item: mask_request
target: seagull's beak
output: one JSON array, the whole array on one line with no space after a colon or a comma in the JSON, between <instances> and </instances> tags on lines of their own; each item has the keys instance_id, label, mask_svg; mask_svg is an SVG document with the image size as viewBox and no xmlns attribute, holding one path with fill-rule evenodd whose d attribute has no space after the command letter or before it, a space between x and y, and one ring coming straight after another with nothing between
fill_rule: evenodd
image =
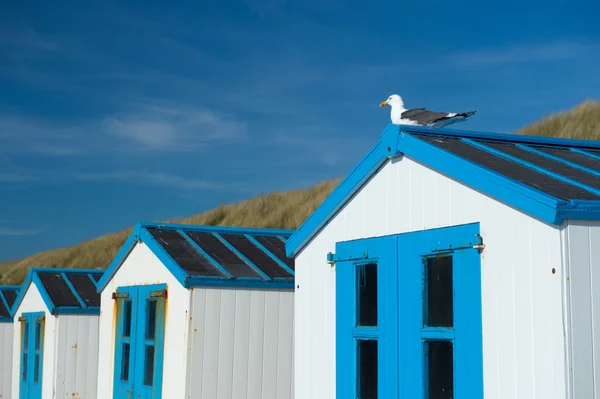
<instances>
[{"instance_id":1,"label":"seagull's beak","mask_svg":"<svg viewBox=\"0 0 600 399\"><path fill-rule=\"evenodd\" d=\"M380 103L380 107L382 107L388 105L388 102L386 101L384 101Z\"/></svg>"}]
</instances>

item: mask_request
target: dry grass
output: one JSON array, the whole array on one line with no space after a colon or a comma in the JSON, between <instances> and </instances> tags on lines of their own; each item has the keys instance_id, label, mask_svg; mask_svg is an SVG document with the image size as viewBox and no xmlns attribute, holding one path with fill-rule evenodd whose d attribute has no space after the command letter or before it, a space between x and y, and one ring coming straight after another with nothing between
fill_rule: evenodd
<instances>
[{"instance_id":1,"label":"dry grass","mask_svg":"<svg viewBox=\"0 0 600 399\"><path fill-rule=\"evenodd\" d=\"M319 206L341 180L337 179L323 182L307 189L299 189L286 192L276 192L258 196L245 201L228 205L222 205L212 210L186 218L167 221L176 223L210 225L295 229ZM30 267L92 268L101 269L106 268L115 256L133 229L129 228L122 231L105 235L73 246L42 252L22 259L0 263L0 284L21 284L25 277Z\"/></svg>"},{"instance_id":2,"label":"dry grass","mask_svg":"<svg viewBox=\"0 0 600 399\"><path fill-rule=\"evenodd\" d=\"M191 224L296 229L324 200L341 180L337 179L320 183L308 189L271 193L233 204L220 206L212 210L184 219L172 220L171 222ZM89 268L105 269L112 260L130 233L131 227L123 231L109 234L69 247L43 252L18 260L0 263L0 284L20 284L31 266L46 267ZM569 111L558 113L522 129L519 133L529 135L538 135L584 139L600 139L600 101L587 101Z\"/></svg>"},{"instance_id":3,"label":"dry grass","mask_svg":"<svg viewBox=\"0 0 600 399\"><path fill-rule=\"evenodd\" d=\"M593 101L589 100L582 103L571 110L554 114L537 122L527 126L520 130L519 133L527 135L532 135L547 136L593 140L600 140L600 101Z\"/></svg>"}]
</instances>

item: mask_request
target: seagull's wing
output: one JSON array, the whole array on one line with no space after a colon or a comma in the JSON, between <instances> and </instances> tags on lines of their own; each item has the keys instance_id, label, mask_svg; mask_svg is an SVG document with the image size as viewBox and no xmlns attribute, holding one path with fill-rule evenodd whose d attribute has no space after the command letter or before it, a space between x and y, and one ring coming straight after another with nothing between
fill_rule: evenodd
<instances>
[{"instance_id":1,"label":"seagull's wing","mask_svg":"<svg viewBox=\"0 0 600 399\"><path fill-rule=\"evenodd\" d=\"M421 125L425 126L429 125L445 120L454 118L463 119L468 117L474 114L475 112L452 113L431 111L424 108L416 108L407 110L400 115L404 119L408 119L416 122Z\"/></svg>"},{"instance_id":2,"label":"seagull's wing","mask_svg":"<svg viewBox=\"0 0 600 399\"><path fill-rule=\"evenodd\" d=\"M404 111L400 116L404 119L408 119L416 122L421 125L425 126L448 116L449 114L447 113L431 111L424 108L417 108Z\"/></svg>"}]
</instances>

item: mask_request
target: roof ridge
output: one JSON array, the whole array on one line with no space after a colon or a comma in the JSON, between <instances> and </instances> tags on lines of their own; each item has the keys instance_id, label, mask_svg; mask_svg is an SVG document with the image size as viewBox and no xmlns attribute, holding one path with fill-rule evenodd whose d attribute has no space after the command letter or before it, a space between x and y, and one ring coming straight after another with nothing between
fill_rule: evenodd
<instances>
[{"instance_id":1,"label":"roof ridge","mask_svg":"<svg viewBox=\"0 0 600 399\"><path fill-rule=\"evenodd\" d=\"M536 136L513 133L499 133L483 131L477 131L441 128L436 128L416 126L407 126L399 127L401 133L409 134L413 133L420 134L427 134L452 137L459 137L485 139L545 145L568 147L578 147L600 149L600 140L586 140L567 138L562 138L543 136Z\"/></svg>"}]
</instances>

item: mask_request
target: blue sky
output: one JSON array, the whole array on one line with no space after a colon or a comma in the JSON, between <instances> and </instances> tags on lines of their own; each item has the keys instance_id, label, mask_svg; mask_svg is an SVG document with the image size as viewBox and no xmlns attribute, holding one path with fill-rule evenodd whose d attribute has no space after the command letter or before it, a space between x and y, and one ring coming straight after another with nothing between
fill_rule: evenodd
<instances>
[{"instance_id":1,"label":"blue sky","mask_svg":"<svg viewBox=\"0 0 600 399\"><path fill-rule=\"evenodd\" d=\"M345 175L373 144L389 121L389 109L381 110L377 104L394 92L402 95L407 107L423 107L444 111L478 110L477 114L460 128L509 132L550 113L567 109L586 99L600 97L600 26L597 22L600 8L598 1L542 2L507 2L483 7L479 1L367 2L331 0L233 0L229 2L204 1L188 6L153 2L4 2L0 7L0 261L72 244L132 225L139 220L155 220L187 216L265 192L311 186L321 180Z\"/></svg>"}]
</instances>

